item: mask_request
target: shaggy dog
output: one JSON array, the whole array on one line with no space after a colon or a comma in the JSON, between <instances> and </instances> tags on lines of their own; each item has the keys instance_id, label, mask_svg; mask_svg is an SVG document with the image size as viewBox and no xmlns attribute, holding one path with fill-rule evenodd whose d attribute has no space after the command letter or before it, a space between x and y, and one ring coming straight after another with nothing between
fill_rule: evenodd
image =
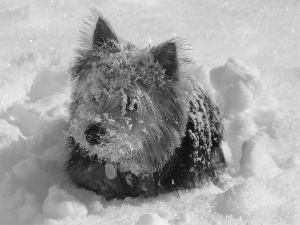
<instances>
[{"instance_id":1,"label":"shaggy dog","mask_svg":"<svg viewBox=\"0 0 300 225\"><path fill-rule=\"evenodd\" d=\"M207 93L183 68L189 62L188 58L183 56L182 43L179 39L172 39L154 47L148 47L141 49L130 43L119 39L109 24L95 9L92 15L82 31L81 48L77 50L78 56L74 66L70 69L72 78L72 102L70 108L70 127L67 133L68 147L70 154L65 168L71 179L76 185L93 191L103 196L107 199L142 196L153 196L164 193L200 186L205 181L218 181L217 165L225 164L224 156L221 147L221 142L223 134L223 126L219 110Z\"/></svg>"}]
</instances>

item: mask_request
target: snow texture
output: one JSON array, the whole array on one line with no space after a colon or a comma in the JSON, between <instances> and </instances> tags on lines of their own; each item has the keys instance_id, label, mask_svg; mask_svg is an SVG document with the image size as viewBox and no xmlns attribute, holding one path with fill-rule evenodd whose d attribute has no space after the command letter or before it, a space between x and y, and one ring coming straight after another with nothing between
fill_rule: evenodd
<instances>
[{"instance_id":1,"label":"snow texture","mask_svg":"<svg viewBox=\"0 0 300 225\"><path fill-rule=\"evenodd\" d=\"M121 0L114 1L72 0L33 1L25 0L1 0L0 5L0 109L0 224L136 224L165 224L300 224L300 142L299 138L300 116L299 22L298 18L299 0L279 1L256 0L252 1L232 0L193 1ZM153 198L130 198L107 201L92 192L77 188L69 181L63 169L67 156L64 137L68 127L68 107L70 103L70 82L66 71L74 62L74 50L78 44L78 32L82 19L90 15L90 7L98 8L112 25L119 35L143 46L156 44L176 36L186 39L192 45L190 53L195 62L190 71L208 90L220 106L224 116L226 130L223 146L229 167L221 176L218 187L211 184L190 191L164 195Z\"/></svg>"}]
</instances>

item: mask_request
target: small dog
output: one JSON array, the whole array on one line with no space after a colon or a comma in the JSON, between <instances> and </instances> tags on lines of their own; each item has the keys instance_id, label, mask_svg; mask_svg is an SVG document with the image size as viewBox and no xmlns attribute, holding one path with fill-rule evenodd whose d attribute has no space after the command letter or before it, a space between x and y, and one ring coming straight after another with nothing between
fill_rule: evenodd
<instances>
[{"instance_id":1,"label":"small dog","mask_svg":"<svg viewBox=\"0 0 300 225\"><path fill-rule=\"evenodd\" d=\"M107 199L143 196L153 196L164 193L196 187L207 181L217 182L218 178L217 167L226 163L221 147L221 143L224 130L219 110L207 93L184 69L184 65L189 62L188 58L183 56L182 43L179 39L172 39L154 47L148 47L141 49L126 41L120 41L109 24L95 9L92 15L82 31L81 48L77 50L78 56L74 66L70 70L72 81L72 102L70 108L70 127L66 135L70 154L65 168L71 179L76 185L93 191Z\"/></svg>"}]
</instances>

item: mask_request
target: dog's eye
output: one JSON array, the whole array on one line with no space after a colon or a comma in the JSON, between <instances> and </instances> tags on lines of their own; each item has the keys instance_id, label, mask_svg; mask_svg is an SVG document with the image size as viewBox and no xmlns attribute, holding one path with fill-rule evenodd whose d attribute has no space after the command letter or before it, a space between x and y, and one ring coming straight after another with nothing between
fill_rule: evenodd
<instances>
[{"instance_id":1,"label":"dog's eye","mask_svg":"<svg viewBox=\"0 0 300 225\"><path fill-rule=\"evenodd\" d=\"M135 99L133 99L128 96L127 95L127 100L126 104L125 109L127 112L137 110L138 108L137 100Z\"/></svg>"},{"instance_id":2,"label":"dog's eye","mask_svg":"<svg viewBox=\"0 0 300 225\"><path fill-rule=\"evenodd\" d=\"M98 101L95 95L91 95L91 100L95 103L99 102Z\"/></svg>"}]
</instances>

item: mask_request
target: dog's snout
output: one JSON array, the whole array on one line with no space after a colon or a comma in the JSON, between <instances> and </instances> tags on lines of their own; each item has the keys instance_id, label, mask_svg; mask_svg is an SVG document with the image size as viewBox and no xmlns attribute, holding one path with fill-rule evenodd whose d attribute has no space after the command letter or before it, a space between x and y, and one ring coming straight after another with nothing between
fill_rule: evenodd
<instances>
[{"instance_id":1,"label":"dog's snout","mask_svg":"<svg viewBox=\"0 0 300 225\"><path fill-rule=\"evenodd\" d=\"M91 145L96 145L101 143L103 139L103 137L107 134L107 130L100 124L102 123L97 123L92 125L85 131L86 141Z\"/></svg>"}]
</instances>

